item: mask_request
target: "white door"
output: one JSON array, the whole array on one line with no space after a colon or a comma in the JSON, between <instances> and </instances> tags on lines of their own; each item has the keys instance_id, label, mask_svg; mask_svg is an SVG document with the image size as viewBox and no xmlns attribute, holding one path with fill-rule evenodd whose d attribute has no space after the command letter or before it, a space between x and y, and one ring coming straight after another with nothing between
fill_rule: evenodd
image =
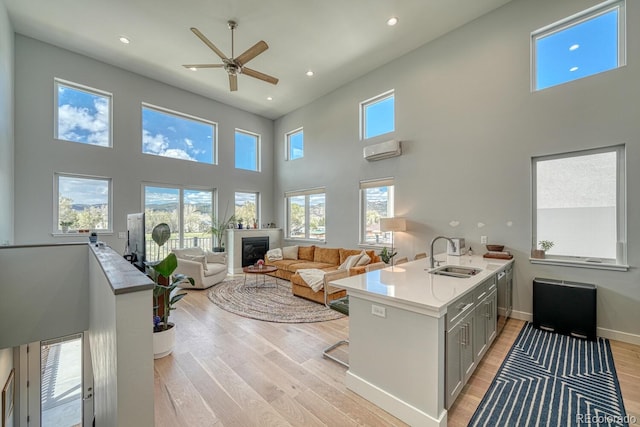
<instances>
[{"instance_id":1,"label":"white door","mask_svg":"<svg viewBox=\"0 0 640 427\"><path fill-rule=\"evenodd\" d=\"M93 384L88 342L85 344L84 334L80 333L74 335L30 344L28 351L28 425L32 427L69 427L92 426L93 420Z\"/></svg>"}]
</instances>

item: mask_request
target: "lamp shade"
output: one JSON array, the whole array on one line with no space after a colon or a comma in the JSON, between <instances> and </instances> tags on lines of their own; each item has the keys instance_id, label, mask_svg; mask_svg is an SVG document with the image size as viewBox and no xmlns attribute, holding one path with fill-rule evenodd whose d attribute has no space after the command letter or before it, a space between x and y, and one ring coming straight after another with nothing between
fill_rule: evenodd
<instances>
[{"instance_id":1,"label":"lamp shade","mask_svg":"<svg viewBox=\"0 0 640 427\"><path fill-rule=\"evenodd\" d=\"M393 232L406 231L406 219L399 217L395 217L391 218L380 218L380 231L385 232Z\"/></svg>"}]
</instances>

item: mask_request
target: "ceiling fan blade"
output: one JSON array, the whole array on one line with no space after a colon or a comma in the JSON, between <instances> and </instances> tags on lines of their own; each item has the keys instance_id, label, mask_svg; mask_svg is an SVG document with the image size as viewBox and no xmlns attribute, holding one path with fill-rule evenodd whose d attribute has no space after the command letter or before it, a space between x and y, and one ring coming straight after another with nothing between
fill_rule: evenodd
<instances>
[{"instance_id":1,"label":"ceiling fan blade","mask_svg":"<svg viewBox=\"0 0 640 427\"><path fill-rule=\"evenodd\" d=\"M245 64L263 52L268 49L267 43L261 40L254 45L239 56L239 57L235 58L236 62L240 64L241 66Z\"/></svg>"},{"instance_id":2,"label":"ceiling fan blade","mask_svg":"<svg viewBox=\"0 0 640 427\"><path fill-rule=\"evenodd\" d=\"M223 64L186 64L182 66L189 69L193 68L197 68L195 69L202 68L221 68L225 65Z\"/></svg>"},{"instance_id":3,"label":"ceiling fan blade","mask_svg":"<svg viewBox=\"0 0 640 427\"><path fill-rule=\"evenodd\" d=\"M264 81L275 85L280 81L276 78L260 72L243 66L242 70L242 74L244 74Z\"/></svg>"},{"instance_id":4,"label":"ceiling fan blade","mask_svg":"<svg viewBox=\"0 0 640 427\"><path fill-rule=\"evenodd\" d=\"M237 75L229 74L229 77L230 91L237 91Z\"/></svg>"},{"instance_id":5,"label":"ceiling fan blade","mask_svg":"<svg viewBox=\"0 0 640 427\"><path fill-rule=\"evenodd\" d=\"M224 60L228 60L228 59L224 53L219 49L209 40L196 28L192 27L190 30L202 41L222 59Z\"/></svg>"}]
</instances>

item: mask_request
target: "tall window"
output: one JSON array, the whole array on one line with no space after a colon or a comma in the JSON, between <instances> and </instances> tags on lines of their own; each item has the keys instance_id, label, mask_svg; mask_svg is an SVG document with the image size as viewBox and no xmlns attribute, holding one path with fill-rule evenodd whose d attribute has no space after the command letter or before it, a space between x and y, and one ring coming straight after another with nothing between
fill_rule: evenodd
<instances>
[{"instance_id":1,"label":"tall window","mask_svg":"<svg viewBox=\"0 0 640 427\"><path fill-rule=\"evenodd\" d=\"M244 227L251 227L251 228L260 223L258 203L259 200L258 193L236 192L235 195L235 216L238 223L241 219Z\"/></svg>"},{"instance_id":2,"label":"tall window","mask_svg":"<svg viewBox=\"0 0 640 427\"><path fill-rule=\"evenodd\" d=\"M249 132L236 129L235 134L235 167L239 169L244 169L252 171L260 171L260 136Z\"/></svg>"},{"instance_id":3,"label":"tall window","mask_svg":"<svg viewBox=\"0 0 640 427\"><path fill-rule=\"evenodd\" d=\"M293 160L305 157L304 156L304 137L303 128L299 128L286 134L287 156L287 160Z\"/></svg>"},{"instance_id":4,"label":"tall window","mask_svg":"<svg viewBox=\"0 0 640 427\"><path fill-rule=\"evenodd\" d=\"M546 258L603 263L625 264L626 260L624 245L626 241L625 184L625 149L623 145L611 147L542 157L532 158L533 188L533 246L544 239L555 244L546 254Z\"/></svg>"},{"instance_id":5,"label":"tall window","mask_svg":"<svg viewBox=\"0 0 640 427\"><path fill-rule=\"evenodd\" d=\"M291 239L301 239L325 241L325 213L326 211L325 192L324 188L313 189L289 192L285 193L286 205L286 209L287 237Z\"/></svg>"},{"instance_id":6,"label":"tall window","mask_svg":"<svg viewBox=\"0 0 640 427\"><path fill-rule=\"evenodd\" d=\"M55 186L58 197L54 214L54 230L58 232L72 230L112 231L111 212L111 179L76 175L55 174Z\"/></svg>"},{"instance_id":7,"label":"tall window","mask_svg":"<svg viewBox=\"0 0 640 427\"><path fill-rule=\"evenodd\" d=\"M625 0L606 1L606 2L532 33L533 68L532 72L533 80L532 85L534 90L540 90L620 67L625 65Z\"/></svg>"},{"instance_id":8,"label":"tall window","mask_svg":"<svg viewBox=\"0 0 640 427\"><path fill-rule=\"evenodd\" d=\"M395 129L395 104L394 91L392 90L360 103L360 118L361 124L360 129L361 139L366 139L394 131Z\"/></svg>"},{"instance_id":9,"label":"tall window","mask_svg":"<svg viewBox=\"0 0 640 427\"><path fill-rule=\"evenodd\" d=\"M146 185L144 189L146 248L147 259L154 260L166 256L171 249L185 247L201 247L207 249L212 248L213 244L211 231L213 207L213 190L193 189L174 187L162 187ZM172 234L170 240L159 250L151 237L152 230L158 223L168 223Z\"/></svg>"},{"instance_id":10,"label":"tall window","mask_svg":"<svg viewBox=\"0 0 640 427\"><path fill-rule=\"evenodd\" d=\"M143 103L142 110L142 153L211 164L215 163L216 124L203 119L149 105Z\"/></svg>"},{"instance_id":11,"label":"tall window","mask_svg":"<svg viewBox=\"0 0 640 427\"><path fill-rule=\"evenodd\" d=\"M394 216L394 178L385 178L383 179L369 180L360 182L360 243L371 245L386 245L391 243L391 232L384 233L380 231L380 218L390 217Z\"/></svg>"},{"instance_id":12,"label":"tall window","mask_svg":"<svg viewBox=\"0 0 640 427\"><path fill-rule=\"evenodd\" d=\"M112 146L111 127L112 108L111 103L112 95L109 93L68 82L55 78L55 95L56 101L54 138L62 140L107 147Z\"/></svg>"}]
</instances>

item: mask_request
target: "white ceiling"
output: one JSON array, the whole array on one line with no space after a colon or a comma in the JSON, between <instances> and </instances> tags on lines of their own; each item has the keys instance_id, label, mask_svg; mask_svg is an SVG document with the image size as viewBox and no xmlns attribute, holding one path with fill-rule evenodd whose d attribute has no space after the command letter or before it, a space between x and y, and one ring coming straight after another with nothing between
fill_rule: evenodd
<instances>
[{"instance_id":1,"label":"white ceiling","mask_svg":"<svg viewBox=\"0 0 640 427\"><path fill-rule=\"evenodd\" d=\"M510 1L508 0L127 0L4 0L15 31L172 85L272 119L277 118L414 49ZM227 23L231 18L239 23L235 33L235 52L236 56L260 40L267 42L269 49L251 61L249 67L281 79L276 86L242 75L238 76L238 92L230 92L227 74L221 69L187 70L181 65L192 63L219 63L220 59L190 32L189 27L196 27L227 55L231 55L231 38ZM396 15L400 22L394 27L388 27L385 20ZM129 36L131 43L127 46L118 40L121 35ZM312 78L304 75L309 68L316 73Z\"/></svg>"}]
</instances>

